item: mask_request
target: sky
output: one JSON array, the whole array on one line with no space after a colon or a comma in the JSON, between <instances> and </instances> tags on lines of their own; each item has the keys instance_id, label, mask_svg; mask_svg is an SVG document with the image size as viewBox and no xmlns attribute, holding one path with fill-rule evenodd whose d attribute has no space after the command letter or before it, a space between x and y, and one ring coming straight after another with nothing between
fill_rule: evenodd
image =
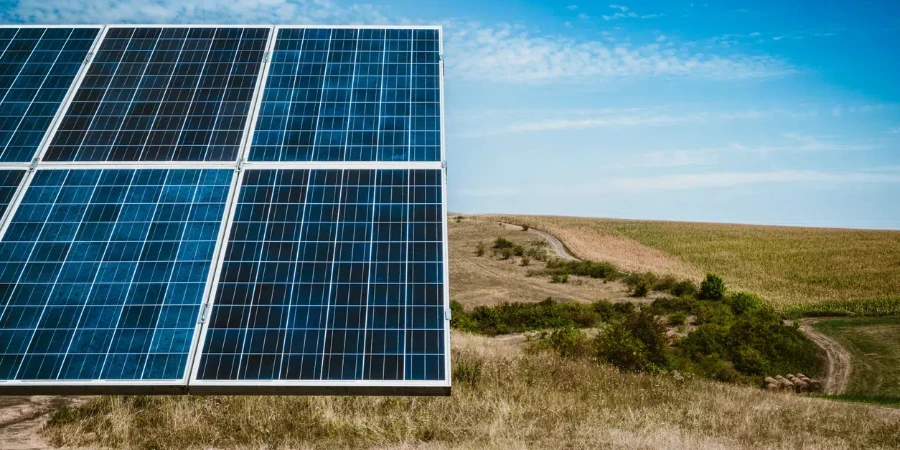
<instances>
[{"instance_id":1,"label":"sky","mask_svg":"<svg viewBox=\"0 0 900 450\"><path fill-rule=\"evenodd\" d=\"M836 227L900 229L900 7L900 2L863 0L729 1L598 1L479 0L429 1L247 0L0 0L0 21L7 23L435 24L444 26L445 118L449 211L465 213L511 213Z\"/></svg>"}]
</instances>

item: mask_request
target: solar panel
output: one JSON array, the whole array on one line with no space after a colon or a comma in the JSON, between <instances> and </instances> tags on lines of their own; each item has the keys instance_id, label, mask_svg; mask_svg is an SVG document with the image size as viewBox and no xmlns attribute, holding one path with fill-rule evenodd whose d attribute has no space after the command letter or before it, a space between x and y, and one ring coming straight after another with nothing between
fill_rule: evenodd
<instances>
[{"instance_id":1,"label":"solar panel","mask_svg":"<svg viewBox=\"0 0 900 450\"><path fill-rule=\"evenodd\" d=\"M440 56L439 31L434 29L311 29L281 28L278 32L248 159L253 161L441 161L440 84Z\"/></svg>"},{"instance_id":2,"label":"solar panel","mask_svg":"<svg viewBox=\"0 0 900 450\"><path fill-rule=\"evenodd\" d=\"M192 393L449 395L449 306L440 29L435 27L306 27L166 25L117 25L104 27L0 28L1 135L10 142L0 152L0 394Z\"/></svg>"},{"instance_id":3,"label":"solar panel","mask_svg":"<svg viewBox=\"0 0 900 450\"><path fill-rule=\"evenodd\" d=\"M180 28L117 27L109 28L45 156L44 161L236 161L270 30L266 28Z\"/></svg>"},{"instance_id":4,"label":"solar panel","mask_svg":"<svg viewBox=\"0 0 900 450\"><path fill-rule=\"evenodd\" d=\"M103 170L37 170L0 244L0 380L177 380L185 378L188 357L233 174L232 170L107 169Z\"/></svg>"},{"instance_id":5,"label":"solar panel","mask_svg":"<svg viewBox=\"0 0 900 450\"><path fill-rule=\"evenodd\" d=\"M0 27L0 162L29 162L34 158L40 144L46 134L82 64L100 31L99 27L79 28Z\"/></svg>"},{"instance_id":6,"label":"solar panel","mask_svg":"<svg viewBox=\"0 0 900 450\"><path fill-rule=\"evenodd\" d=\"M197 380L241 381L278 380L302 385L307 381L339 380L422 381L446 381L445 353L442 189L441 170L250 170L244 175L197 374Z\"/></svg>"}]
</instances>

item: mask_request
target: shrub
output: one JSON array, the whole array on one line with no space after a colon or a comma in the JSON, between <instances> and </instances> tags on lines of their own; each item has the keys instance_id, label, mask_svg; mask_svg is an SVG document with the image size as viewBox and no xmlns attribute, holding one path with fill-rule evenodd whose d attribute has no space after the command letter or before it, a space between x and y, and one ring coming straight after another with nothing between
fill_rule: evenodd
<instances>
[{"instance_id":1,"label":"shrub","mask_svg":"<svg viewBox=\"0 0 900 450\"><path fill-rule=\"evenodd\" d=\"M678 283L678 280L674 276L670 275L666 275L655 282L652 288L654 291L663 292L671 292Z\"/></svg>"},{"instance_id":2,"label":"shrub","mask_svg":"<svg viewBox=\"0 0 900 450\"><path fill-rule=\"evenodd\" d=\"M684 325L686 321L687 316L683 311L679 311L673 313L669 315L668 320L668 324L671 326L677 326Z\"/></svg>"},{"instance_id":3,"label":"shrub","mask_svg":"<svg viewBox=\"0 0 900 450\"><path fill-rule=\"evenodd\" d=\"M529 231L530 227L527 225L522 225L523 232L524 231L526 232Z\"/></svg>"},{"instance_id":4,"label":"shrub","mask_svg":"<svg viewBox=\"0 0 900 450\"><path fill-rule=\"evenodd\" d=\"M584 332L572 326L566 326L564 327L555 329L549 332L545 331L538 334L537 339L532 348L537 349L550 349L555 351L563 357L579 357L588 355L590 352L589 342Z\"/></svg>"},{"instance_id":5,"label":"shrub","mask_svg":"<svg viewBox=\"0 0 900 450\"><path fill-rule=\"evenodd\" d=\"M648 280L639 280L632 288L632 297L646 297L650 290L651 285Z\"/></svg>"},{"instance_id":6,"label":"shrub","mask_svg":"<svg viewBox=\"0 0 900 450\"><path fill-rule=\"evenodd\" d=\"M734 322L734 315L731 310L731 308L724 304L719 302L705 301L701 301L696 303L694 311L696 318L696 323L699 324L711 323L729 326Z\"/></svg>"},{"instance_id":7,"label":"shrub","mask_svg":"<svg viewBox=\"0 0 900 450\"><path fill-rule=\"evenodd\" d=\"M589 261L568 261L558 259L548 262L547 268L550 273L555 274L566 274L582 276L601 279L614 279L618 277L619 273L613 265L608 263L597 263Z\"/></svg>"},{"instance_id":8,"label":"shrub","mask_svg":"<svg viewBox=\"0 0 900 450\"><path fill-rule=\"evenodd\" d=\"M569 278L568 274L556 274L551 276L551 283L568 283L569 279Z\"/></svg>"},{"instance_id":9,"label":"shrub","mask_svg":"<svg viewBox=\"0 0 900 450\"><path fill-rule=\"evenodd\" d=\"M688 296L693 296L697 294L698 290L697 286L693 281L689 280L684 280L677 283L669 292L673 295L677 297Z\"/></svg>"},{"instance_id":10,"label":"shrub","mask_svg":"<svg viewBox=\"0 0 900 450\"><path fill-rule=\"evenodd\" d=\"M602 361L609 363L624 371L637 372L659 372L668 368L670 360L668 338L665 333L665 328L658 322L657 317L647 308L630 314L622 320L613 320L605 331L597 336L595 343L598 358Z\"/></svg>"},{"instance_id":11,"label":"shrub","mask_svg":"<svg viewBox=\"0 0 900 450\"><path fill-rule=\"evenodd\" d=\"M472 318L465 310L462 304L452 299L450 303L451 315L451 327L457 329L465 331L475 331L477 327L475 322Z\"/></svg>"},{"instance_id":12,"label":"shrub","mask_svg":"<svg viewBox=\"0 0 900 450\"><path fill-rule=\"evenodd\" d=\"M502 260L506 260L510 259L513 255L514 254L512 249L510 248L503 248L501 251L501 258Z\"/></svg>"},{"instance_id":13,"label":"shrub","mask_svg":"<svg viewBox=\"0 0 900 450\"><path fill-rule=\"evenodd\" d=\"M500 237L494 241L493 248L502 250L503 249L510 249L516 246L514 243L504 238Z\"/></svg>"},{"instance_id":14,"label":"shrub","mask_svg":"<svg viewBox=\"0 0 900 450\"><path fill-rule=\"evenodd\" d=\"M751 293L741 292L736 293L726 297L726 302L730 307L735 315L739 315L761 308L763 304L761 299Z\"/></svg>"},{"instance_id":15,"label":"shrub","mask_svg":"<svg viewBox=\"0 0 900 450\"><path fill-rule=\"evenodd\" d=\"M718 301L723 299L726 291L726 287L724 281L719 276L712 274L707 274L706 278L701 284L698 296L699 299L708 300L713 300Z\"/></svg>"},{"instance_id":16,"label":"shrub","mask_svg":"<svg viewBox=\"0 0 900 450\"><path fill-rule=\"evenodd\" d=\"M528 256L524 256L521 260L521 266L525 267L529 266L530 262L530 258Z\"/></svg>"},{"instance_id":17,"label":"shrub","mask_svg":"<svg viewBox=\"0 0 900 450\"><path fill-rule=\"evenodd\" d=\"M512 253L516 256L521 257L525 255L525 249L522 245L517 245L512 248Z\"/></svg>"},{"instance_id":18,"label":"shrub","mask_svg":"<svg viewBox=\"0 0 900 450\"><path fill-rule=\"evenodd\" d=\"M477 257L481 257L484 255L485 251L485 246L483 242L480 242L476 245L475 254Z\"/></svg>"},{"instance_id":19,"label":"shrub","mask_svg":"<svg viewBox=\"0 0 900 450\"><path fill-rule=\"evenodd\" d=\"M476 308L470 313L466 313L458 302L451 302L451 326L460 330L490 335L517 333L538 330L544 330L569 326L584 328L597 326L604 320L598 312L590 305L578 303L560 303L549 298L539 303L506 303L492 307L482 306Z\"/></svg>"}]
</instances>

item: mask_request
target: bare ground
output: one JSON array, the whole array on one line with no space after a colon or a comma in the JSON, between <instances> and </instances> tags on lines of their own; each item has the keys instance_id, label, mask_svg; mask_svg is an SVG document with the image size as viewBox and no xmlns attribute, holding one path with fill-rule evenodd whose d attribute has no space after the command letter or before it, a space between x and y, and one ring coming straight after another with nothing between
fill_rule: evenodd
<instances>
[{"instance_id":1,"label":"bare ground","mask_svg":"<svg viewBox=\"0 0 900 450\"><path fill-rule=\"evenodd\" d=\"M49 418L50 414L59 407L82 401L72 397L46 396L0 396L0 448L7 450L24 450L49 448L49 446L40 435L40 431Z\"/></svg>"},{"instance_id":2,"label":"bare ground","mask_svg":"<svg viewBox=\"0 0 900 450\"><path fill-rule=\"evenodd\" d=\"M823 390L825 394L836 395L843 394L847 388L852 370L851 359L850 353L841 345L829 337L816 331L812 326L823 319L815 318L799 319L800 328L814 343L825 351L827 356L826 374L823 380Z\"/></svg>"},{"instance_id":3,"label":"bare ground","mask_svg":"<svg viewBox=\"0 0 900 450\"><path fill-rule=\"evenodd\" d=\"M548 276L528 276L529 271L541 270L546 265L534 260L528 267L522 267L520 257L503 260L491 256L490 248L495 239L502 237L517 244L526 245L535 240L547 242L550 249L562 258L574 259L573 255L569 254L562 242L545 232L530 229L526 234L520 226L477 220L467 220L457 221L451 217L449 229L451 298L470 308L483 305L494 305L506 302L539 302L549 297L561 301L595 302L602 299L614 302L636 301L629 295L628 288L624 283L570 276L570 283L551 283ZM488 250L483 257L474 256L475 247L482 242ZM640 301L651 301L660 295L655 293Z\"/></svg>"}]
</instances>

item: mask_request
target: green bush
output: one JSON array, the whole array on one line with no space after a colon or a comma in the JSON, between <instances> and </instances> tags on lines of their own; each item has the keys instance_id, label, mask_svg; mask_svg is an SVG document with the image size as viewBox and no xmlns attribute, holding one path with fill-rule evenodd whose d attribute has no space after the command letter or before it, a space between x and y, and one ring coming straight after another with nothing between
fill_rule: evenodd
<instances>
[{"instance_id":1,"label":"green bush","mask_svg":"<svg viewBox=\"0 0 900 450\"><path fill-rule=\"evenodd\" d=\"M516 256L521 257L525 255L525 249L522 245L517 245L512 248L512 254Z\"/></svg>"},{"instance_id":2,"label":"green bush","mask_svg":"<svg viewBox=\"0 0 900 450\"><path fill-rule=\"evenodd\" d=\"M522 225L523 232L524 231L526 232L529 231L530 227L527 225Z\"/></svg>"},{"instance_id":3,"label":"green bush","mask_svg":"<svg viewBox=\"0 0 900 450\"><path fill-rule=\"evenodd\" d=\"M595 345L598 358L602 361L613 365L623 371L636 372L658 372L666 370L669 366L670 359L669 342L665 328L647 307L638 311L628 314L623 320L613 320L604 332L600 333L595 340Z\"/></svg>"},{"instance_id":4,"label":"green bush","mask_svg":"<svg viewBox=\"0 0 900 450\"><path fill-rule=\"evenodd\" d=\"M512 257L514 253L512 248L503 248L501 251L501 259L504 260L508 260Z\"/></svg>"},{"instance_id":5,"label":"green bush","mask_svg":"<svg viewBox=\"0 0 900 450\"><path fill-rule=\"evenodd\" d=\"M589 261L569 261L556 259L558 260L549 261L547 267L548 273L561 275L564 274L581 276L599 279L616 279L620 274L613 265L608 263L597 263Z\"/></svg>"},{"instance_id":6,"label":"green bush","mask_svg":"<svg viewBox=\"0 0 900 450\"><path fill-rule=\"evenodd\" d=\"M663 292L670 292L678 285L678 280L674 276L670 275L665 275L664 277L658 278L652 287L652 291Z\"/></svg>"},{"instance_id":7,"label":"green bush","mask_svg":"<svg viewBox=\"0 0 900 450\"><path fill-rule=\"evenodd\" d=\"M504 238L500 237L494 241L493 248L498 250L507 249L511 249L516 246L514 243Z\"/></svg>"},{"instance_id":8,"label":"green bush","mask_svg":"<svg viewBox=\"0 0 900 450\"><path fill-rule=\"evenodd\" d=\"M725 295L726 289L725 283L719 276L712 274L707 274L706 278L701 284L699 292L697 296L699 299L706 300L711 300L718 301L723 299Z\"/></svg>"},{"instance_id":9,"label":"green bush","mask_svg":"<svg viewBox=\"0 0 900 450\"><path fill-rule=\"evenodd\" d=\"M750 311L760 309L763 305L763 301L751 293L740 292L726 296L726 302L730 307L735 315L740 315Z\"/></svg>"},{"instance_id":10,"label":"green bush","mask_svg":"<svg viewBox=\"0 0 900 450\"><path fill-rule=\"evenodd\" d=\"M687 316L684 312L680 311L672 313L668 317L668 324L671 326L680 326L685 324Z\"/></svg>"},{"instance_id":11,"label":"green bush","mask_svg":"<svg viewBox=\"0 0 900 450\"><path fill-rule=\"evenodd\" d=\"M524 256L521 260L521 266L526 267L530 265L530 259L528 256Z\"/></svg>"},{"instance_id":12,"label":"green bush","mask_svg":"<svg viewBox=\"0 0 900 450\"><path fill-rule=\"evenodd\" d=\"M480 242L476 245L475 254L477 257L481 257L484 255L485 251L485 246L483 242Z\"/></svg>"},{"instance_id":13,"label":"green bush","mask_svg":"<svg viewBox=\"0 0 900 450\"><path fill-rule=\"evenodd\" d=\"M646 297L650 291L651 285L648 280L640 280L636 284L632 286L632 297Z\"/></svg>"},{"instance_id":14,"label":"green bush","mask_svg":"<svg viewBox=\"0 0 900 450\"><path fill-rule=\"evenodd\" d=\"M694 296L698 293L698 288L694 282L690 280L684 280L677 283L669 292L673 295L677 297L688 296Z\"/></svg>"},{"instance_id":15,"label":"green bush","mask_svg":"<svg viewBox=\"0 0 900 450\"><path fill-rule=\"evenodd\" d=\"M567 274L555 274L551 276L551 283L568 283L569 279L569 275Z\"/></svg>"},{"instance_id":16,"label":"green bush","mask_svg":"<svg viewBox=\"0 0 900 450\"><path fill-rule=\"evenodd\" d=\"M734 321L734 314L729 306L719 302L709 301L699 301L694 306L694 313L696 317L695 323L700 324L704 324L709 323L730 326Z\"/></svg>"},{"instance_id":17,"label":"green bush","mask_svg":"<svg viewBox=\"0 0 900 450\"><path fill-rule=\"evenodd\" d=\"M560 328L568 326L580 328L597 327L604 319L591 305L578 303L560 303L549 298L539 303L506 303L492 307L482 306L477 307L470 313L466 313L458 302L451 302L451 326L459 330L489 335L494 335Z\"/></svg>"},{"instance_id":18,"label":"green bush","mask_svg":"<svg viewBox=\"0 0 900 450\"><path fill-rule=\"evenodd\" d=\"M564 357L580 357L588 355L590 351L589 341L584 332L572 326L566 326L549 331L544 331L538 334L536 341L531 348L538 349L549 349L553 350Z\"/></svg>"}]
</instances>

